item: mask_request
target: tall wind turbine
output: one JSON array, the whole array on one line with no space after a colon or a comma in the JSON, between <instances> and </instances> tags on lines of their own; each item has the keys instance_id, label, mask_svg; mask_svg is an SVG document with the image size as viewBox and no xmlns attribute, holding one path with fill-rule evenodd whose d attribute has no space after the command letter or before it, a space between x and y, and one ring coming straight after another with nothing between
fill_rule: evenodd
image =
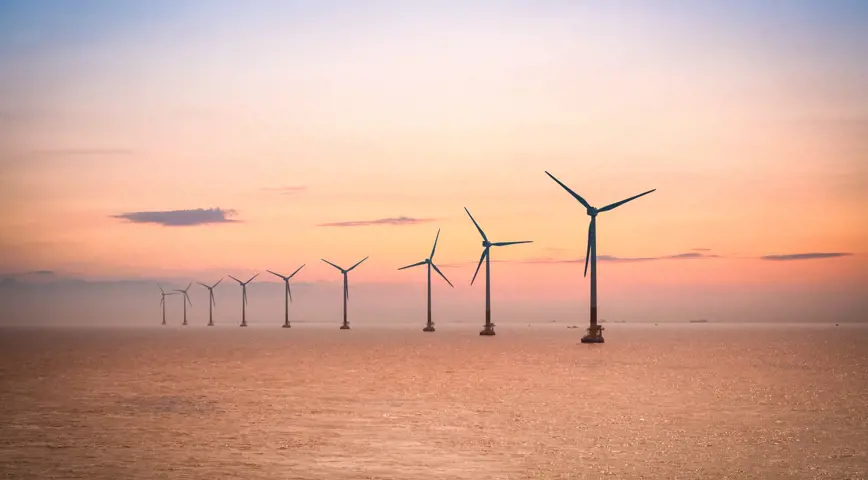
<instances>
[{"instance_id":1,"label":"tall wind turbine","mask_svg":"<svg viewBox=\"0 0 868 480\"><path fill-rule=\"evenodd\" d=\"M191 281L185 289L181 290L176 289L175 291L183 294L184 301L182 302L184 307L183 312L183 321L182 326L187 326L187 316L186 318L187 303L189 302L192 308L192 303L187 292L192 284Z\"/></svg>"},{"instance_id":2,"label":"tall wind turbine","mask_svg":"<svg viewBox=\"0 0 868 480\"><path fill-rule=\"evenodd\" d=\"M240 325L242 327L247 327L246 318L246 307L247 301L246 286L255 278L260 274L258 272L245 282L242 281L230 275L229 276L234 280L239 283L242 287L242 321Z\"/></svg>"},{"instance_id":3,"label":"tall wind turbine","mask_svg":"<svg viewBox=\"0 0 868 480\"><path fill-rule=\"evenodd\" d=\"M596 218L599 213L606 212L626 203L655 191L654 189L645 192L611 204L598 209L592 206L584 199L548 172L544 172L569 193L586 208L586 212L591 218L589 226L586 259L584 273L587 277L589 261L591 269L591 277L590 326L588 329L588 334L580 340L583 343L603 343L604 341L602 334L603 327L599 326L597 322L597 289L596 266Z\"/></svg>"},{"instance_id":4,"label":"tall wind turbine","mask_svg":"<svg viewBox=\"0 0 868 480\"><path fill-rule=\"evenodd\" d=\"M433 332L435 331L432 320L431 303L431 271L432 267L451 287L455 288L451 283L433 262L433 258L439 238L440 229L438 229L433 248L429 257L422 261L414 264L399 268L398 270L401 270L422 265L427 265L427 296L428 300L427 317L427 323L423 330L425 332Z\"/></svg>"},{"instance_id":5,"label":"tall wind turbine","mask_svg":"<svg viewBox=\"0 0 868 480\"><path fill-rule=\"evenodd\" d=\"M212 286L200 282L196 282L200 285L208 289L209 291L209 321L208 326L214 326L213 319L213 308L216 304L215 298L213 293L213 289L222 282L222 278Z\"/></svg>"},{"instance_id":6,"label":"tall wind turbine","mask_svg":"<svg viewBox=\"0 0 868 480\"><path fill-rule=\"evenodd\" d=\"M503 246L526 243L532 243L532 241L490 242L485 234L479 225L472 216L465 206L465 210L481 235L483 240L482 245L484 249L475 273L471 282L473 284L484 259L486 266L486 316L484 329L480 333L480 335L487 336L491 336L495 335L494 326L491 322L490 307L490 247L495 246Z\"/></svg>"},{"instance_id":7,"label":"tall wind turbine","mask_svg":"<svg viewBox=\"0 0 868 480\"><path fill-rule=\"evenodd\" d=\"M304 263L303 265L290 275L288 276L284 276L278 273L268 270L267 271L272 274L284 280L285 284L285 322L282 328L291 328L288 317L288 307L289 303L292 299L291 294L290 283L290 279L304 267Z\"/></svg>"},{"instance_id":8,"label":"tall wind turbine","mask_svg":"<svg viewBox=\"0 0 868 480\"><path fill-rule=\"evenodd\" d=\"M161 302L160 302L162 309L162 325L165 326L166 324L166 318L165 297L168 296L176 294L174 292L170 293L166 293L158 284L158 288L160 289L161 293Z\"/></svg>"},{"instance_id":9,"label":"tall wind turbine","mask_svg":"<svg viewBox=\"0 0 868 480\"><path fill-rule=\"evenodd\" d=\"M348 290L348 281L347 274L363 262L369 257L367 256L348 269L344 269L324 259L320 259L325 262L339 270L343 274L344 289L343 312L343 323L340 329L350 329L349 324L347 320L347 312Z\"/></svg>"}]
</instances>

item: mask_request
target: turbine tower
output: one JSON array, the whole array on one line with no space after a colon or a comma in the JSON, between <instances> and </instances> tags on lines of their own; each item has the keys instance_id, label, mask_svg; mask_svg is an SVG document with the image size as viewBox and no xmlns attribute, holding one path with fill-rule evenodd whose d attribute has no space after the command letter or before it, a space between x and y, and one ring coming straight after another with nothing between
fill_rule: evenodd
<instances>
[{"instance_id":1,"label":"turbine tower","mask_svg":"<svg viewBox=\"0 0 868 480\"><path fill-rule=\"evenodd\" d=\"M210 286L200 282L196 282L200 285L208 289L209 291L209 322L207 326L214 326L213 319L213 308L216 304L215 298L213 293L213 289L222 282L222 278L212 286Z\"/></svg>"},{"instance_id":2,"label":"turbine tower","mask_svg":"<svg viewBox=\"0 0 868 480\"><path fill-rule=\"evenodd\" d=\"M187 292L192 284L191 281L186 288L187 289L179 290L177 289L173 291L177 292L182 293L184 298L183 305L184 309L183 310L183 321L182 326L187 326L187 319L186 315L187 303L189 302L192 308L192 303Z\"/></svg>"},{"instance_id":3,"label":"turbine tower","mask_svg":"<svg viewBox=\"0 0 868 480\"><path fill-rule=\"evenodd\" d=\"M343 323L340 329L350 329L349 324L347 320L347 312L348 290L348 281L347 274L363 262L369 257L367 256L348 269L344 269L325 259L320 259L323 261L336 268L342 273L343 277L344 289L343 312Z\"/></svg>"},{"instance_id":4,"label":"turbine tower","mask_svg":"<svg viewBox=\"0 0 868 480\"><path fill-rule=\"evenodd\" d=\"M475 273L471 282L473 284L484 259L486 266L486 316L484 329L479 334L483 336L491 336L495 335L494 326L491 322L490 307L490 247L495 246L503 246L526 243L532 243L532 241L490 242L485 234L479 225L472 216L465 206L465 210L481 235L483 240L482 245L484 249Z\"/></svg>"},{"instance_id":5,"label":"turbine tower","mask_svg":"<svg viewBox=\"0 0 868 480\"><path fill-rule=\"evenodd\" d=\"M174 292L170 293L166 293L158 284L158 288L160 289L161 293L161 302L160 302L162 309L162 324L164 327L167 323L166 322L166 318L165 297L168 296L176 294Z\"/></svg>"},{"instance_id":6,"label":"turbine tower","mask_svg":"<svg viewBox=\"0 0 868 480\"><path fill-rule=\"evenodd\" d=\"M455 288L451 283L433 262L433 258L439 237L440 230L438 229L433 248L429 257L422 261L414 264L399 268L398 270L401 270L422 265L427 265L427 297L428 301L427 316L427 323L423 330L425 332L434 332L435 330L432 319L431 302L431 271L432 267L451 287Z\"/></svg>"},{"instance_id":7,"label":"turbine tower","mask_svg":"<svg viewBox=\"0 0 868 480\"><path fill-rule=\"evenodd\" d=\"M245 282L242 281L230 275L229 276L234 280L239 283L242 287L242 321L240 325L242 327L247 327L246 318L246 307L247 301L246 286L255 278L260 274L258 272Z\"/></svg>"},{"instance_id":8,"label":"turbine tower","mask_svg":"<svg viewBox=\"0 0 868 480\"><path fill-rule=\"evenodd\" d=\"M544 172L569 193L586 208L586 212L591 218L589 226L586 259L584 273L587 277L589 261L591 266L590 307L590 325L587 335L581 339L581 343L603 343L604 341L602 334L603 327L599 326L597 322L597 288L596 265L596 218L599 213L606 212L626 203L655 191L654 189L645 192L611 204L598 209L592 206L584 199L548 172Z\"/></svg>"},{"instance_id":9,"label":"turbine tower","mask_svg":"<svg viewBox=\"0 0 868 480\"><path fill-rule=\"evenodd\" d=\"M289 303L292 299L291 294L290 283L290 279L304 267L304 263L303 265L290 275L288 276L284 276L278 273L268 270L267 271L272 274L284 280L285 286L285 322L282 328L291 328L288 317L288 307Z\"/></svg>"}]
</instances>

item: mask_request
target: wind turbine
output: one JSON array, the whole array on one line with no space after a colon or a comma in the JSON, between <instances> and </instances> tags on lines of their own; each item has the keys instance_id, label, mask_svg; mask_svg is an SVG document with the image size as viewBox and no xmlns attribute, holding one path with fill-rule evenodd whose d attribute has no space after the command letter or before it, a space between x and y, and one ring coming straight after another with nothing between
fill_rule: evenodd
<instances>
[{"instance_id":1,"label":"wind turbine","mask_svg":"<svg viewBox=\"0 0 868 480\"><path fill-rule=\"evenodd\" d=\"M363 262L369 257L367 256L348 269L344 269L324 259L321 260L336 268L343 274L344 288L343 315L343 323L340 329L350 329L349 324L347 320L347 311L348 289L348 281L347 274Z\"/></svg>"},{"instance_id":2,"label":"wind turbine","mask_svg":"<svg viewBox=\"0 0 868 480\"><path fill-rule=\"evenodd\" d=\"M433 332L435 331L432 320L431 305L431 267L452 287L455 288L451 283L433 262L433 258L439 237L440 230L438 229L433 248L429 257L422 261L414 264L399 268L398 270L401 270L422 265L427 265L428 306L427 313L427 324L423 329L424 332Z\"/></svg>"},{"instance_id":3,"label":"wind turbine","mask_svg":"<svg viewBox=\"0 0 868 480\"><path fill-rule=\"evenodd\" d=\"M285 322L282 328L290 328L290 325L288 317L288 305L292 298L291 295L290 283L290 279L304 267L304 263L303 265L290 275L288 276L284 276L278 273L268 270L267 271L272 274L284 280L285 284Z\"/></svg>"},{"instance_id":4,"label":"wind turbine","mask_svg":"<svg viewBox=\"0 0 868 480\"><path fill-rule=\"evenodd\" d=\"M160 302L162 309L162 325L165 326L166 324L166 318L165 297L168 296L176 294L174 292L170 293L165 293L162 288L158 285L159 290L160 288L161 294L161 302Z\"/></svg>"},{"instance_id":5,"label":"wind turbine","mask_svg":"<svg viewBox=\"0 0 868 480\"><path fill-rule=\"evenodd\" d=\"M503 246L526 243L532 243L532 241L490 242L485 234L479 225L472 216L465 206L465 210L481 235L483 240L482 245L484 249L475 273L471 282L473 284L484 259L486 266L486 316L484 329L480 333L480 335L487 336L491 336L495 335L494 326L491 322L490 313L490 254L489 249L493 246Z\"/></svg>"},{"instance_id":6,"label":"wind turbine","mask_svg":"<svg viewBox=\"0 0 868 480\"><path fill-rule=\"evenodd\" d=\"M604 341L602 334L603 327L599 326L597 322L597 289L596 266L596 218L599 213L606 212L626 203L655 191L654 189L645 192L611 204L598 209L592 206L584 199L548 172L544 172L569 193L585 207L588 215L592 218L589 225L586 259L584 272L584 276L587 276L589 261L591 269L591 278L590 325L587 335L581 339L581 343L603 343Z\"/></svg>"},{"instance_id":7,"label":"wind turbine","mask_svg":"<svg viewBox=\"0 0 868 480\"><path fill-rule=\"evenodd\" d=\"M222 278L212 286L200 282L196 282L200 285L208 289L209 291L209 321L208 326L214 326L213 319L213 308L216 304L215 298L213 293L213 289L222 282Z\"/></svg>"},{"instance_id":8,"label":"wind turbine","mask_svg":"<svg viewBox=\"0 0 868 480\"><path fill-rule=\"evenodd\" d=\"M182 290L175 289L174 291L177 292L182 293L184 298L183 305L184 309L182 326L187 326L187 319L186 315L187 303L189 302L192 308L192 303L187 292L192 284L190 281L187 288Z\"/></svg>"},{"instance_id":9,"label":"wind turbine","mask_svg":"<svg viewBox=\"0 0 868 480\"><path fill-rule=\"evenodd\" d=\"M239 283L242 287L242 321L240 325L242 327L247 327L246 318L246 309L247 299L246 288L247 284L251 282L255 278L260 274L258 272L245 282L242 281L230 275L229 276L234 280Z\"/></svg>"}]
</instances>

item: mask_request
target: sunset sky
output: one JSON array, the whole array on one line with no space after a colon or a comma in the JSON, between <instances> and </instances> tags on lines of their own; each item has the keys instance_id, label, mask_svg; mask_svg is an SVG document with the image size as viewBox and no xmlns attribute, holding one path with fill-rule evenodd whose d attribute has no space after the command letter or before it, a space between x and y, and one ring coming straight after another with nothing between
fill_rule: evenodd
<instances>
[{"instance_id":1,"label":"sunset sky","mask_svg":"<svg viewBox=\"0 0 868 480\"><path fill-rule=\"evenodd\" d=\"M656 192L598 217L601 291L688 290L702 284L721 292L772 294L787 286L835 290L851 301L868 289L868 5L859 1L610 2L606 1L393 2L345 1L6 1L0 5L0 273L12 276L42 270L80 279L209 279L227 274L245 277L268 268L288 273L305 262L304 282L340 280L321 257L347 267L368 254L371 258L352 274L354 283L425 283L424 271L396 271L427 256L438 228L442 229L436 260L460 291L482 292L482 285L468 286L481 251L480 238L463 210L466 205L493 241L534 240L534 244L494 249L493 286L531 299L574 298L586 303L588 280L580 277L583 259L589 218L583 207L543 173L546 169L598 207L656 187Z\"/></svg>"}]
</instances>

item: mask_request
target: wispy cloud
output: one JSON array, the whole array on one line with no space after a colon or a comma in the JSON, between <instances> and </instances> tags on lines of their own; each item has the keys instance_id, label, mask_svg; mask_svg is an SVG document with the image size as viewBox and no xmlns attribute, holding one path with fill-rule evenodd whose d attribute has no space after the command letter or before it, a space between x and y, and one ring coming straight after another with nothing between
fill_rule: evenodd
<instances>
[{"instance_id":1,"label":"wispy cloud","mask_svg":"<svg viewBox=\"0 0 868 480\"><path fill-rule=\"evenodd\" d=\"M69 148L65 149L53 149L35 150L31 152L36 155L55 156L72 156L76 157L89 156L130 156L135 154L136 152L130 149L108 148Z\"/></svg>"},{"instance_id":2,"label":"wispy cloud","mask_svg":"<svg viewBox=\"0 0 868 480\"><path fill-rule=\"evenodd\" d=\"M276 193L282 195L293 195L298 194L304 192L308 190L308 186L285 186L281 187L265 187L261 189L264 191Z\"/></svg>"},{"instance_id":3,"label":"wispy cloud","mask_svg":"<svg viewBox=\"0 0 868 480\"><path fill-rule=\"evenodd\" d=\"M768 255L761 257L762 260L777 261L786 261L805 260L814 259L835 258L849 256L853 256L853 253L843 253L839 252L823 253L811 252L813 253L784 254L786 255Z\"/></svg>"},{"instance_id":4,"label":"wispy cloud","mask_svg":"<svg viewBox=\"0 0 868 480\"><path fill-rule=\"evenodd\" d=\"M20 272L10 273L0 273L0 277L6 277L8 278L13 277L36 276L51 276L55 275L55 272L51 270L35 270L33 271Z\"/></svg>"},{"instance_id":5,"label":"wispy cloud","mask_svg":"<svg viewBox=\"0 0 868 480\"><path fill-rule=\"evenodd\" d=\"M711 251L711 249L709 248L693 248L692 251L700 252L704 252Z\"/></svg>"},{"instance_id":6,"label":"wispy cloud","mask_svg":"<svg viewBox=\"0 0 868 480\"><path fill-rule=\"evenodd\" d=\"M352 227L369 226L382 225L403 226L429 222L434 221L431 218L423 219L400 216L400 217L369 220L345 221L319 224L318 226L327 227Z\"/></svg>"},{"instance_id":7,"label":"wispy cloud","mask_svg":"<svg viewBox=\"0 0 868 480\"><path fill-rule=\"evenodd\" d=\"M237 214L236 210L216 208L204 209L201 208L197 209L164 211L153 211L131 212L115 215L113 217L127 220L133 223L153 223L165 226L189 226L218 223L229 223L238 221L227 217Z\"/></svg>"}]
</instances>

